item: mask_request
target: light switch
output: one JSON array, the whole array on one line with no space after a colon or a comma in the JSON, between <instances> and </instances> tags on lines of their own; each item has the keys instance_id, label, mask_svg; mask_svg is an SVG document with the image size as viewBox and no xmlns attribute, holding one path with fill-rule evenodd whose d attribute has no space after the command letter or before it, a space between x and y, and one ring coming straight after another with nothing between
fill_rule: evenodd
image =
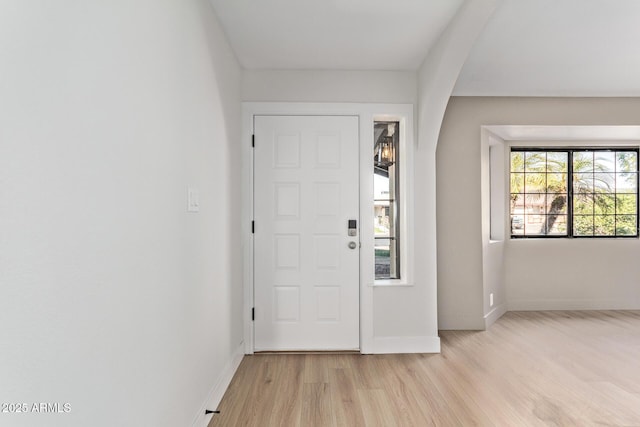
<instances>
[{"instance_id":1,"label":"light switch","mask_svg":"<svg viewBox=\"0 0 640 427\"><path fill-rule=\"evenodd\" d=\"M191 188L188 188L188 209L187 207L188 212L199 212L200 203L199 202L199 190Z\"/></svg>"}]
</instances>

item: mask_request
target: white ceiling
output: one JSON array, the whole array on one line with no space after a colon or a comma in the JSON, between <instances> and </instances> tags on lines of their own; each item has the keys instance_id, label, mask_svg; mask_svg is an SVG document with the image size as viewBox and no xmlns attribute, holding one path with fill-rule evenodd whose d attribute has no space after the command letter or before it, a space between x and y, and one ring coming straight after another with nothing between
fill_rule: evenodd
<instances>
[{"instance_id":1,"label":"white ceiling","mask_svg":"<svg viewBox=\"0 0 640 427\"><path fill-rule=\"evenodd\" d=\"M640 0L504 0L495 13L478 39L462 70L454 90L454 95L569 96L640 96Z\"/></svg>"},{"instance_id":2,"label":"white ceiling","mask_svg":"<svg viewBox=\"0 0 640 427\"><path fill-rule=\"evenodd\" d=\"M479 37L461 72L453 95L526 96L640 96L640 0L503 0ZM233 48L242 65L248 69L415 70L420 66L429 50L460 7L461 0L211 0Z\"/></svg>"},{"instance_id":3,"label":"white ceiling","mask_svg":"<svg viewBox=\"0 0 640 427\"><path fill-rule=\"evenodd\" d=\"M622 141L633 141L637 143L640 138L640 126L551 126L529 125L492 125L483 127L506 141L552 141L556 142L575 141L597 141L601 142L614 141L618 143Z\"/></svg>"},{"instance_id":4,"label":"white ceiling","mask_svg":"<svg viewBox=\"0 0 640 427\"><path fill-rule=\"evenodd\" d=\"M211 0L220 21L241 64L248 69L324 69L347 70L415 70L420 66L430 48L462 4L462 0L227 0Z\"/></svg>"}]
</instances>

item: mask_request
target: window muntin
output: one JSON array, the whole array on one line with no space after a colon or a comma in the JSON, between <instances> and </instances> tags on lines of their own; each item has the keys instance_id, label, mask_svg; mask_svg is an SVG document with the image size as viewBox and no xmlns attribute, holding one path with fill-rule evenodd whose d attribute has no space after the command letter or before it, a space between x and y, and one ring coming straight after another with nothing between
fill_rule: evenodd
<instances>
[{"instance_id":1,"label":"window muntin","mask_svg":"<svg viewBox=\"0 0 640 427\"><path fill-rule=\"evenodd\" d=\"M374 238L375 264L375 279L400 279L400 214L399 209L400 205L399 154L399 123L376 121L374 125L374 133L375 137L374 148Z\"/></svg>"},{"instance_id":2,"label":"window muntin","mask_svg":"<svg viewBox=\"0 0 640 427\"><path fill-rule=\"evenodd\" d=\"M510 171L510 223L512 238L525 237L638 237L638 149L548 149L513 148L511 152Z\"/></svg>"}]
</instances>

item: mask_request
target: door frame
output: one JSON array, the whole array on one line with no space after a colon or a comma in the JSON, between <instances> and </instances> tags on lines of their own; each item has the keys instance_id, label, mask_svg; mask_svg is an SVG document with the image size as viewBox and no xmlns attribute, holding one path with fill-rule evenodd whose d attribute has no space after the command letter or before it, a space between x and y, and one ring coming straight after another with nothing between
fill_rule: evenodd
<instances>
[{"instance_id":1,"label":"door frame","mask_svg":"<svg viewBox=\"0 0 640 427\"><path fill-rule=\"evenodd\" d=\"M348 103L299 103L277 102L242 102L242 130L241 134L242 154L241 189L242 193L241 232L243 251L243 281L244 299L243 303L244 343L245 354L254 354L254 325L252 317L254 302L254 239L252 231L254 204L254 161L252 144L254 129L254 116L267 115L306 116L359 116L360 199L360 255L359 288L360 292L359 305L360 353L365 354L373 353L374 347L374 250L373 227L362 227L363 224L373 224L373 166L372 155L374 135L374 121L391 120L400 120L407 143L412 144L414 140L413 112L415 107L411 104L370 104Z\"/></svg>"}]
</instances>

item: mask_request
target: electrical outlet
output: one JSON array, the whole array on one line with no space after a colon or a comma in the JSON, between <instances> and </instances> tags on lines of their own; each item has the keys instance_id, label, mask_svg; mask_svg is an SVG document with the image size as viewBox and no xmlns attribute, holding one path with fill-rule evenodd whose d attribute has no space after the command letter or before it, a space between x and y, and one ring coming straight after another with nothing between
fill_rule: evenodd
<instances>
[{"instance_id":1,"label":"electrical outlet","mask_svg":"<svg viewBox=\"0 0 640 427\"><path fill-rule=\"evenodd\" d=\"M188 202L187 211L190 212L199 212L200 205L199 198L199 191L196 189L192 188L188 188Z\"/></svg>"}]
</instances>

